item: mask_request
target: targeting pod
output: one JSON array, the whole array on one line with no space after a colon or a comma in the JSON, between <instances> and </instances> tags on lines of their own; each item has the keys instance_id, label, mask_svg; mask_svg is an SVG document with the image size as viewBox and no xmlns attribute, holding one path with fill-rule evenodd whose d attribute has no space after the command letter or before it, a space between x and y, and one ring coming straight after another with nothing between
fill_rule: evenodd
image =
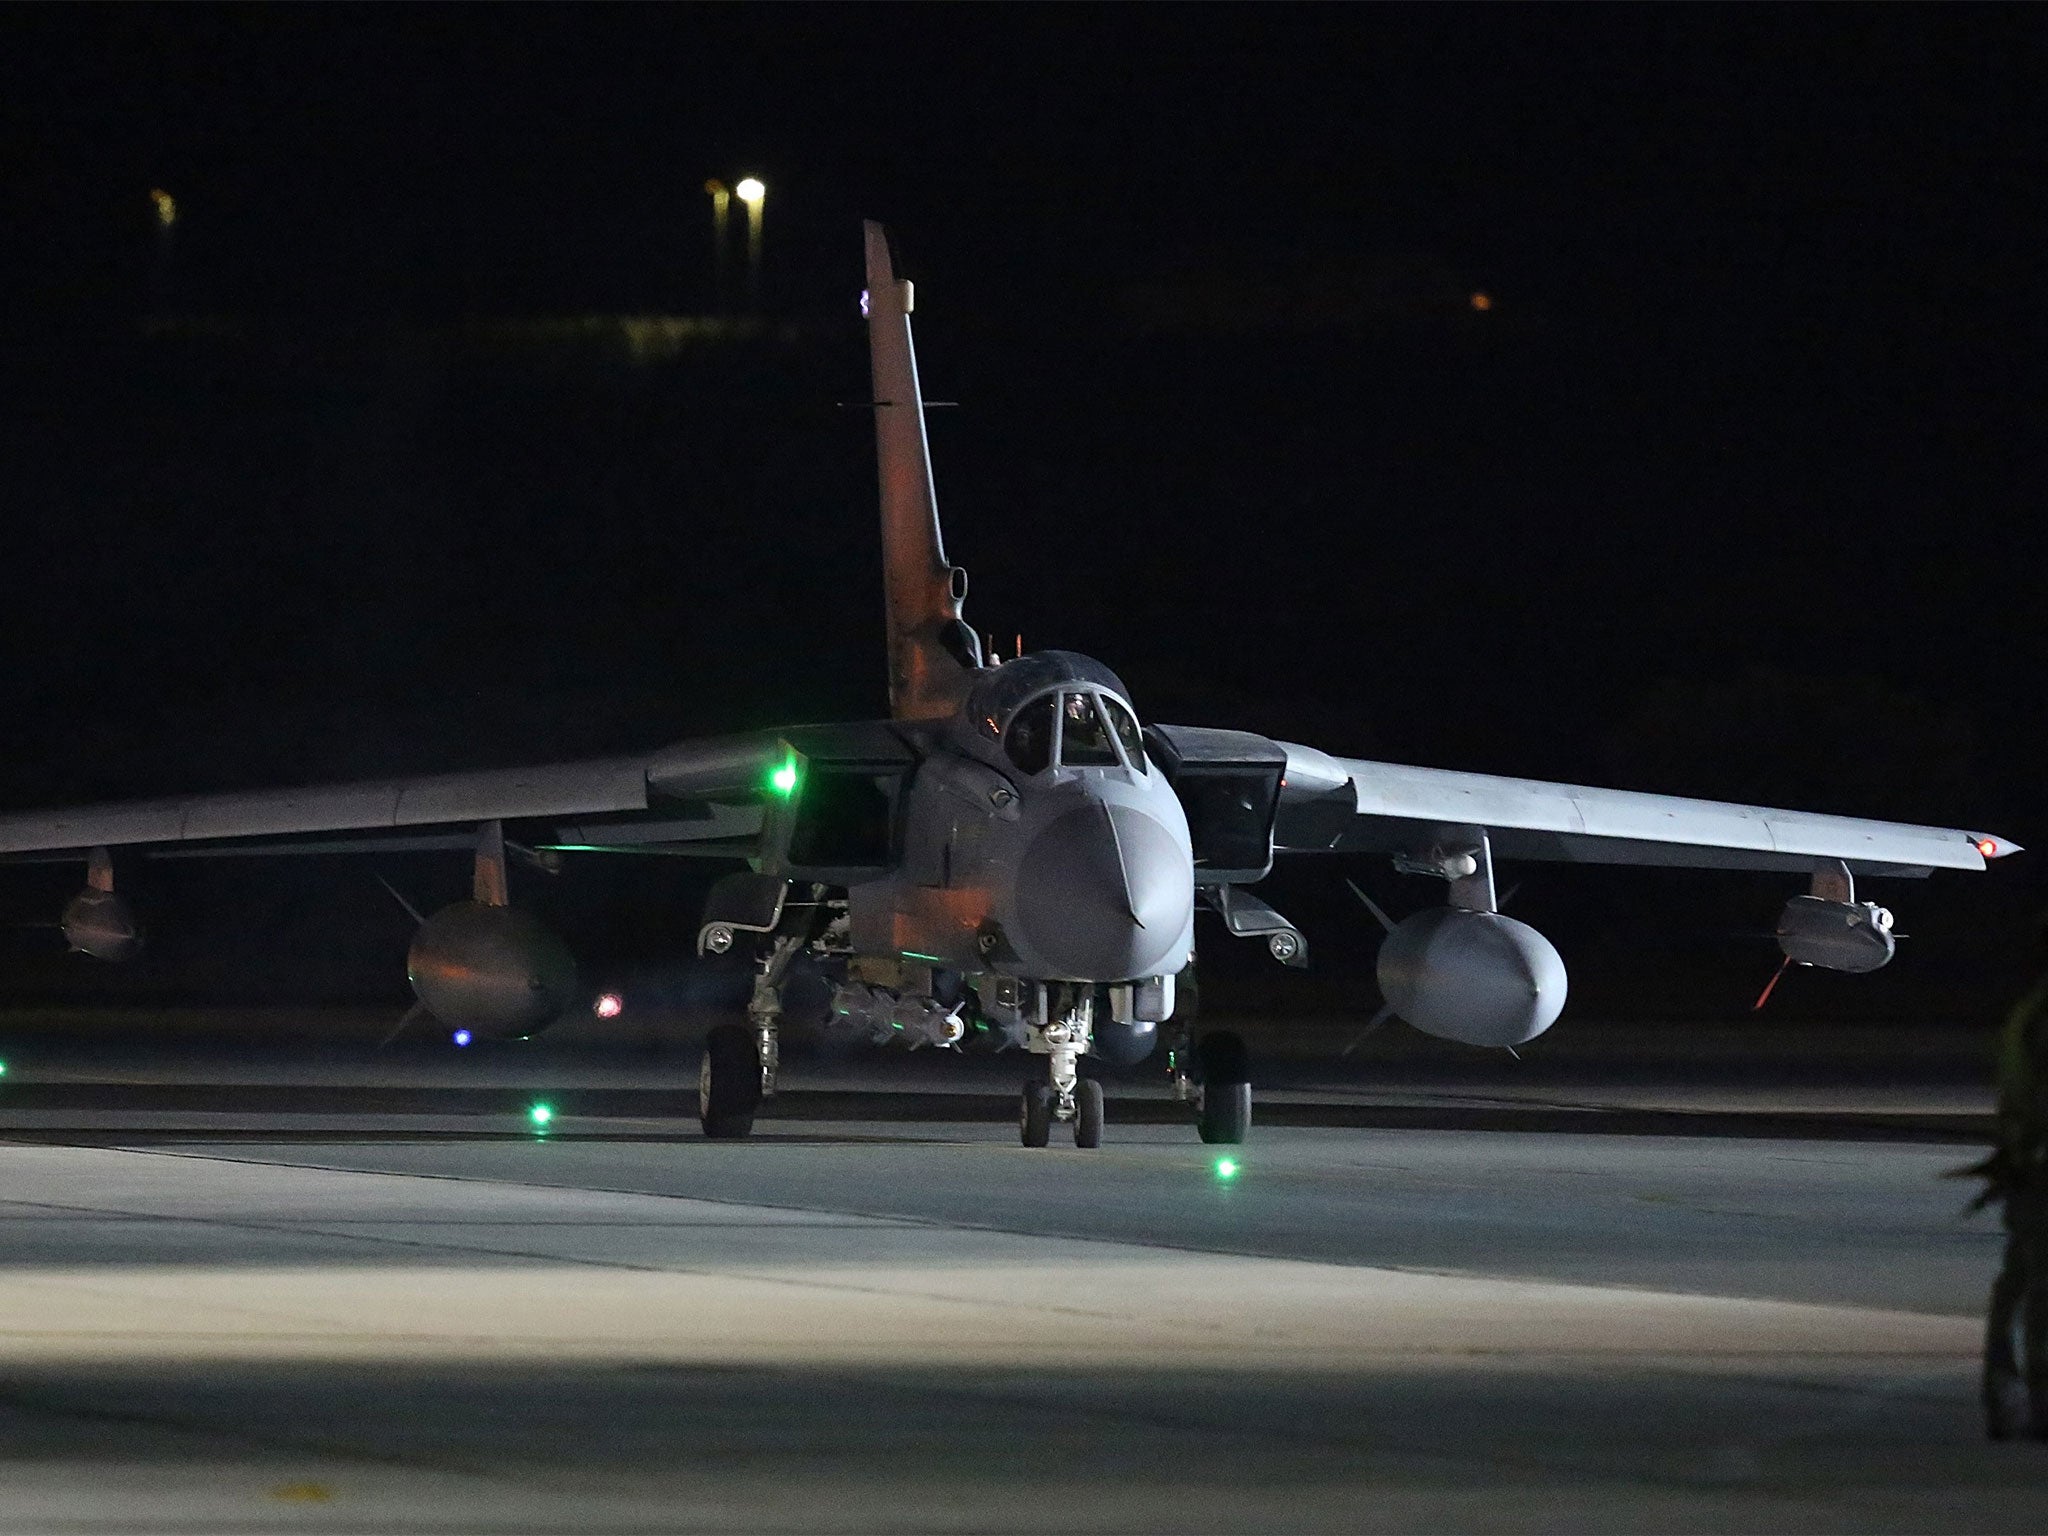
<instances>
[{"instance_id":1,"label":"targeting pod","mask_svg":"<svg viewBox=\"0 0 2048 1536\"><path fill-rule=\"evenodd\" d=\"M1120 1020L1112 1018L1095 1022L1089 1053L1118 1066L1135 1066L1149 1058L1156 1048L1158 1039L1158 1023L1147 1020Z\"/></svg>"},{"instance_id":2,"label":"targeting pod","mask_svg":"<svg viewBox=\"0 0 2048 1536\"><path fill-rule=\"evenodd\" d=\"M1856 900L1854 877L1845 861L1825 859L1816 865L1809 894L1790 898L1779 918L1776 934L1782 951L1790 962L1853 974L1868 973L1881 968L1892 959L1896 946L1892 914L1880 905Z\"/></svg>"},{"instance_id":3,"label":"targeting pod","mask_svg":"<svg viewBox=\"0 0 2048 1536\"><path fill-rule=\"evenodd\" d=\"M1794 963L1860 975L1880 969L1894 957L1896 945L1891 912L1875 903L1831 900L1810 894L1789 899L1777 923L1776 936L1783 954Z\"/></svg>"}]
</instances>

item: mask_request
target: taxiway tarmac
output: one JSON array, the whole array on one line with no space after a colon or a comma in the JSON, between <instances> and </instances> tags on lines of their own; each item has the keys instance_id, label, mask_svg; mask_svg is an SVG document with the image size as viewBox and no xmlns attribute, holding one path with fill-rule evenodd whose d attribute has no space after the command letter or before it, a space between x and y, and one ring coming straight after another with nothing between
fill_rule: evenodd
<instances>
[{"instance_id":1,"label":"taxiway tarmac","mask_svg":"<svg viewBox=\"0 0 2048 1536\"><path fill-rule=\"evenodd\" d=\"M1230 1179L1184 1125L1116 1123L1102 1151L1022 1150L1008 1125L986 1121L766 1120L752 1144L706 1144L676 1119L562 1116L543 1139L454 1117L370 1118L339 1100L291 1137L206 1140L205 1111L184 1108L175 1134L69 1105L69 1129L15 1127L0 1158L0 1531L1379 1530L2039 1530L2048 1511L2048 1448L1984 1443L1974 1397L1979 1308L1999 1237L1940 1176L1973 1149L1934 1141L1260 1126Z\"/></svg>"}]
</instances>

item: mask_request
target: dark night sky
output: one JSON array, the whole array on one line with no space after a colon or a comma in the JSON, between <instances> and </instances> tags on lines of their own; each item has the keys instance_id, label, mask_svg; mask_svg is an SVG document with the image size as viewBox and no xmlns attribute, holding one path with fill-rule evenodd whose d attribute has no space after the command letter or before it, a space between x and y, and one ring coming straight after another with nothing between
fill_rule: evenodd
<instances>
[{"instance_id":1,"label":"dark night sky","mask_svg":"<svg viewBox=\"0 0 2048 1536\"><path fill-rule=\"evenodd\" d=\"M1252 726L1390 758L1986 826L2048 847L2037 785L2048 728L2038 515L2048 414L2039 254L2048 248L2048 22L2036 8L373 8L14 8L1 14L0 491L10 596L0 623L8 805L614 751L732 725L879 711L881 684L870 455L857 328L858 218L888 218L915 279L927 391L963 404L932 423L951 553L975 574L971 620L1103 655L1158 717ZM533 338L548 318L701 313L712 304L706 176L769 182L762 310L786 332L647 360ZM153 226L151 186L179 199L171 244ZM2033 901L2041 880L2010 869L2005 898Z\"/></svg>"}]
</instances>

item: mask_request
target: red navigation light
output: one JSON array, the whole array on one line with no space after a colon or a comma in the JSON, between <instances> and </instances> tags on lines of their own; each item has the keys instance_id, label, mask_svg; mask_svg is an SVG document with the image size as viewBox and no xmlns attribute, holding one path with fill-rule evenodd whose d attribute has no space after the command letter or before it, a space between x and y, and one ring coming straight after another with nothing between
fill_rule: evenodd
<instances>
[{"instance_id":1,"label":"red navigation light","mask_svg":"<svg viewBox=\"0 0 2048 1536\"><path fill-rule=\"evenodd\" d=\"M617 1018L623 1012L623 1001L617 994L607 993L598 998L594 1005L594 1011L597 1016L604 1019Z\"/></svg>"},{"instance_id":2,"label":"red navigation light","mask_svg":"<svg viewBox=\"0 0 2048 1536\"><path fill-rule=\"evenodd\" d=\"M1995 858L1998 854L1999 846L1996 840L1992 838L1986 837L1975 840L1974 845L1979 854L1986 859Z\"/></svg>"}]
</instances>

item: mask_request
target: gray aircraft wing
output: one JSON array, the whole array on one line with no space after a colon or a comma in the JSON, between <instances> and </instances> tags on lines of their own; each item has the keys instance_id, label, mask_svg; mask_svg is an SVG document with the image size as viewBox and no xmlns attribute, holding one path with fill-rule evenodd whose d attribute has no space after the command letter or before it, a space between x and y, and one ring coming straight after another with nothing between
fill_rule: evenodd
<instances>
[{"instance_id":1,"label":"gray aircraft wing","mask_svg":"<svg viewBox=\"0 0 2048 1536\"><path fill-rule=\"evenodd\" d=\"M0 816L0 856L78 855L95 848L146 847L156 857L274 852L399 851L473 846L475 827L484 822L532 823L527 846L602 851L745 853L761 828L760 804L792 733L751 734L684 743L642 756L356 783L134 801Z\"/></svg>"},{"instance_id":2,"label":"gray aircraft wing","mask_svg":"<svg viewBox=\"0 0 2048 1536\"><path fill-rule=\"evenodd\" d=\"M1277 743L1287 756L1273 832L1276 851L1384 852L1425 865L1439 852L1469 848L1483 834L1495 858L1811 873L1819 860L1841 860L1856 874L1923 876L1938 868L1974 870L2021 849L2004 837L1975 830L1925 826L1343 758L1293 743Z\"/></svg>"}]
</instances>

